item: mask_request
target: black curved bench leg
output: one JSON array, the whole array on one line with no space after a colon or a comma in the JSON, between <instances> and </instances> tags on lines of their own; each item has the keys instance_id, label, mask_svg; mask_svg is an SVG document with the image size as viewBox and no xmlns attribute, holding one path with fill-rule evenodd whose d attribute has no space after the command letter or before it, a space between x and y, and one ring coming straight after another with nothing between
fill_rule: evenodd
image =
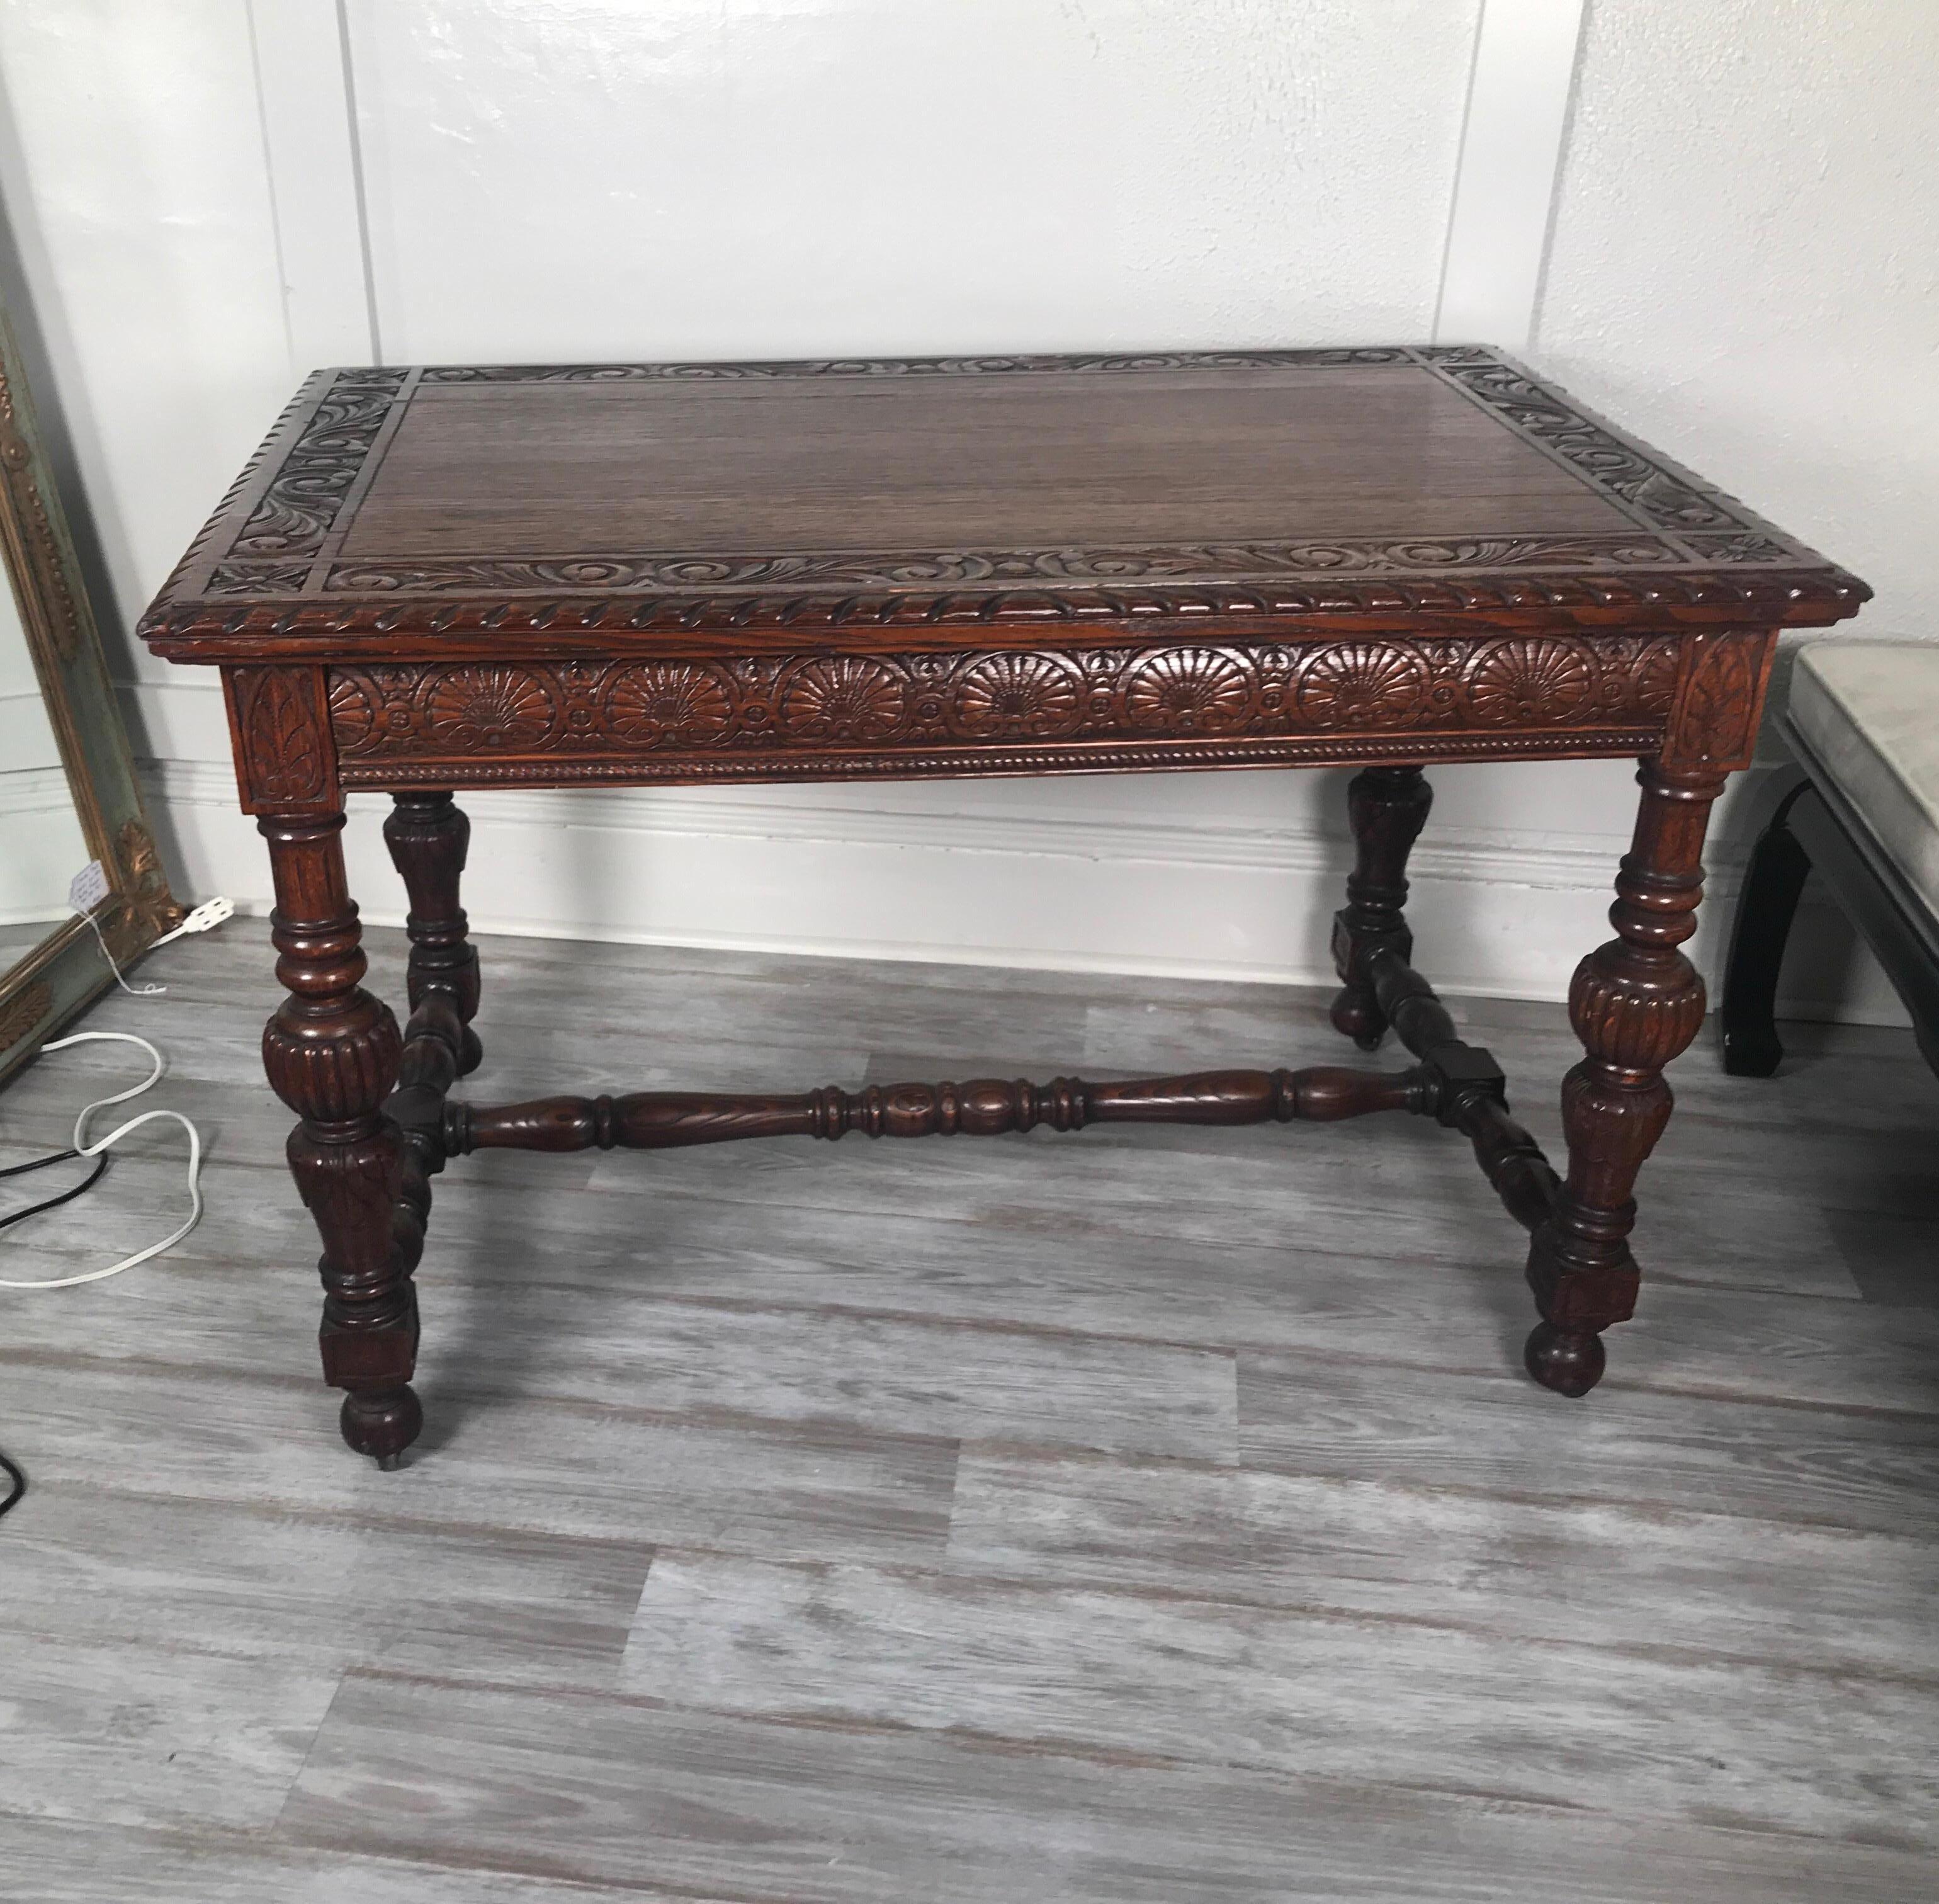
<instances>
[{"instance_id":1,"label":"black curved bench leg","mask_svg":"<svg viewBox=\"0 0 1939 1904\"><path fill-rule=\"evenodd\" d=\"M1724 973L1720 1013L1724 1071L1734 1076L1768 1077L1775 1072L1784 1054L1775 1025L1774 1004L1786 943L1811 861L1788 823L1791 807L1811 784L1802 778L1784 797L1753 849L1737 911Z\"/></svg>"}]
</instances>

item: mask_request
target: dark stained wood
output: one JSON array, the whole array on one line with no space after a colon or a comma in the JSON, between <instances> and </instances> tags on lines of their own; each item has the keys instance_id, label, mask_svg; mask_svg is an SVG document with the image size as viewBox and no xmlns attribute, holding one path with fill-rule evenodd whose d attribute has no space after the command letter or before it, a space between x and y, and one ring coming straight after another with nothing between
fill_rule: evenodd
<instances>
[{"instance_id":1,"label":"dark stained wood","mask_svg":"<svg viewBox=\"0 0 1939 1904\"><path fill-rule=\"evenodd\" d=\"M1424 537L1473 535L1512 523L1524 532L1621 535L1635 526L1623 510L1491 419L1423 365L1282 368L1265 365L1163 370L1113 377L1077 370L894 379L829 376L708 382L669 379L419 384L342 538L342 559L376 568L425 556L541 560L652 548L744 557L750 519L759 519L774 549L839 551L1142 547L1192 543L1213 525L1221 541L1275 542L1292 522L1312 537L1385 536L1403 522Z\"/></svg>"},{"instance_id":2,"label":"dark stained wood","mask_svg":"<svg viewBox=\"0 0 1939 1904\"><path fill-rule=\"evenodd\" d=\"M467 941L467 918L458 897L470 835L469 820L448 792L398 793L383 829L391 856L405 883L411 905L406 925L413 946L408 972L408 997L414 1011L432 992L446 994L464 1026L458 1056L461 1076L474 1070L482 1058L482 1048L470 1025L479 1007L479 979L477 955Z\"/></svg>"},{"instance_id":3,"label":"dark stained wood","mask_svg":"<svg viewBox=\"0 0 1939 1904\"><path fill-rule=\"evenodd\" d=\"M665 653L651 660L518 660L509 641L498 660L332 666L327 672L328 719L341 784L355 787L575 784L671 784L1207 768L1386 760L1398 750L1416 758L1504 759L1641 754L1664 745L1688 642L1671 635L1530 635L1460 641L1401 636L1284 642L1167 634L1156 627L1135 645L1119 627L1003 649L981 627L924 650L903 639L884 652L756 653L718 662Z\"/></svg>"},{"instance_id":4,"label":"dark stained wood","mask_svg":"<svg viewBox=\"0 0 1939 1904\"><path fill-rule=\"evenodd\" d=\"M302 1119L288 1144L290 1166L323 1239L324 1317L320 1338L326 1380L346 1390L341 1424L349 1445L391 1465L421 1429L422 1411L409 1385L419 1331L414 1288L392 1241L392 1216L403 1192L404 1144L397 1126L380 1111L397 1074L402 1044L393 1014L359 983L367 970L356 909L347 895L341 846L342 816L258 822L269 843L277 900L273 936L287 996L263 1032L264 1062L272 1087Z\"/></svg>"},{"instance_id":5,"label":"dark stained wood","mask_svg":"<svg viewBox=\"0 0 1939 1904\"><path fill-rule=\"evenodd\" d=\"M186 660L562 653L559 638L591 630L659 654L683 633L713 657L753 652L763 634L839 630L866 652L892 627L1231 621L1277 634L1484 618L1508 629L1681 625L1828 620L1854 611L1863 586L1497 352L1464 346L1055 358L358 370L316 373L202 533L142 625L157 649Z\"/></svg>"},{"instance_id":6,"label":"dark stained wood","mask_svg":"<svg viewBox=\"0 0 1939 1904\"><path fill-rule=\"evenodd\" d=\"M1402 912L1408 888L1405 872L1408 855L1430 811L1432 791L1417 765L1365 768L1349 784L1347 812L1356 848L1356 867L1347 881L1347 905L1335 917L1332 949L1343 987L1331 1008L1333 1025L1364 1051L1378 1047L1388 1022L1377 1001L1368 962L1376 950L1390 949L1405 965L1412 957L1412 943Z\"/></svg>"},{"instance_id":7,"label":"dark stained wood","mask_svg":"<svg viewBox=\"0 0 1939 1904\"><path fill-rule=\"evenodd\" d=\"M738 364L370 368L317 373L215 513L141 625L157 653L222 667L244 801L272 842L288 999L265 1046L276 1089L303 1117L291 1156L324 1238L325 1362L352 1446L391 1461L417 1433L413 1286L437 1171L472 1149L674 1148L764 1135L984 1134L1109 1123L1239 1124L1408 1108L1463 1134L1511 1214L1534 1234L1527 1272L1543 1318L1527 1354L1538 1380L1580 1395L1602 1371L1600 1333L1633 1305L1630 1189L1670 1110L1661 1071L1701 1020L1702 990L1681 950L1700 890L1703 816L1727 774L1749 760L1779 627L1829 623L1857 611L1864 585L1492 350L1383 346L1239 353ZM1417 1062L1402 1073L1224 1071L1108 1084L979 1081L782 1095L665 1091L473 1107L449 1095L477 1062L478 972L458 893L469 828L452 790L507 784L695 784L1352 763L1356 866L1336 927L1337 1027L1369 1049L1391 1026ZM1646 762L1636 843L1618 882L1617 939L1584 961L1571 996L1587 1056L1566 1086L1566 1185L1510 1112L1500 1068L1465 1040L1412 962L1405 861L1429 809L1424 762L1603 756ZM346 789L392 793L386 836L410 897L409 1019L403 1032L367 992L338 840Z\"/></svg>"},{"instance_id":8,"label":"dark stained wood","mask_svg":"<svg viewBox=\"0 0 1939 1904\"><path fill-rule=\"evenodd\" d=\"M386 842L410 898L406 928L412 945L406 973L411 1014L404 1029L396 1089L382 1108L399 1129L405 1143L400 1196L393 1215L393 1238L402 1269L412 1272L422 1257L432 1200L430 1179L444 1165L441 1120L445 1098L456 1080L475 1068L482 1058L479 1041L470 1024L479 999L477 954L467 940L467 922L458 895L470 831L468 820L446 793L400 794L383 827Z\"/></svg>"},{"instance_id":9,"label":"dark stained wood","mask_svg":"<svg viewBox=\"0 0 1939 1904\"><path fill-rule=\"evenodd\" d=\"M1560 1185L1536 1139L1508 1113L1504 1076L1490 1052L1462 1040L1450 1014L1427 982L1406 962L1399 947L1406 937L1403 924L1395 934L1376 943L1365 967L1374 992L1376 1010L1419 1059L1429 1087L1430 1107L1440 1122L1469 1137L1482 1170L1512 1216L1532 1232L1548 1220Z\"/></svg>"},{"instance_id":10,"label":"dark stained wood","mask_svg":"<svg viewBox=\"0 0 1939 1904\"><path fill-rule=\"evenodd\" d=\"M1563 1110L1570 1154L1569 1173L1552 1217L1533 1237L1527 1273L1543 1317L1527 1343L1526 1363L1536 1379L1565 1394L1582 1394L1600 1378L1605 1361L1600 1330L1632 1315L1639 1277L1626 1240L1636 1219L1632 1191L1640 1168L1664 1132L1673 1098L1662 1069L1689 1044L1705 1016L1705 987L1680 946L1694 931L1703 879L1700 854L1710 806L1724 784L1721 775L1649 761L1639 772L1643 792L1631 851L1622 861L1610 917L1618 935L1584 960L1571 980L1570 1019L1588 1054L1563 1082Z\"/></svg>"},{"instance_id":11,"label":"dark stained wood","mask_svg":"<svg viewBox=\"0 0 1939 1904\"><path fill-rule=\"evenodd\" d=\"M1422 1073L1383 1074L1317 1066L1296 1071L1231 1071L1099 1084L1061 1077L1046 1086L989 1079L870 1087L854 1094L833 1087L791 1096L655 1092L592 1098L559 1097L501 1107L448 1106L445 1126L446 1147L455 1155L489 1148L546 1150L674 1148L756 1138L799 1135L836 1141L849 1132L905 1138L934 1135L994 1135L1044 1127L1064 1132L1106 1123L1171 1123L1228 1126L1268 1122L1332 1121L1386 1110L1426 1110L1433 1101Z\"/></svg>"}]
</instances>

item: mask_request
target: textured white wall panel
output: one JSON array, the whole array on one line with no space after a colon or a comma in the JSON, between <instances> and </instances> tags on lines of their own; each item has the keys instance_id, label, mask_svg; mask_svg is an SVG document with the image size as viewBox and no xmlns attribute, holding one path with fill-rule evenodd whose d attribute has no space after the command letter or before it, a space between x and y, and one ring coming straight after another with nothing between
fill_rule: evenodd
<instances>
[{"instance_id":1,"label":"textured white wall panel","mask_svg":"<svg viewBox=\"0 0 1939 1904\"><path fill-rule=\"evenodd\" d=\"M354 0L350 9L383 346L393 359L940 352L1424 337L1432 321L1478 0L669 0L565 6L540 0Z\"/></svg>"},{"instance_id":2,"label":"textured white wall panel","mask_svg":"<svg viewBox=\"0 0 1939 1904\"><path fill-rule=\"evenodd\" d=\"M1485 144L1552 160L1557 123L1569 126L1535 352L1545 367L1884 586L1872 626L1914 633L1935 624L1924 573L1934 490L1931 311L1938 181L1919 107L1939 63L1939 13L1915 0L1834 9L1773 0L1591 2L1572 114L1563 40L1583 0L1491 0L1478 58L1476 0L0 0L0 184L105 571L111 649L187 886L261 902L267 882L254 831L229 813L226 733L212 678L130 654L124 631L310 361L372 337L388 359L945 351L1265 343L1427 335L1450 265L1527 330L1528 264L1547 240L1537 191L1486 189ZM482 927L1317 978L1344 858L1341 775L1232 775L1046 782L482 801L468 898ZM1423 962L1450 986L1555 996L1600 923L1634 791L1621 764L1444 769L1421 861ZM373 835L355 849L367 915L400 909ZM1808 1001L1840 995L1837 942L1797 982ZM1485 269L1491 245L1519 259L1513 294ZM1461 219L1449 230L1465 126L1471 151ZM1741 841L1726 821L1722 885Z\"/></svg>"}]
</instances>

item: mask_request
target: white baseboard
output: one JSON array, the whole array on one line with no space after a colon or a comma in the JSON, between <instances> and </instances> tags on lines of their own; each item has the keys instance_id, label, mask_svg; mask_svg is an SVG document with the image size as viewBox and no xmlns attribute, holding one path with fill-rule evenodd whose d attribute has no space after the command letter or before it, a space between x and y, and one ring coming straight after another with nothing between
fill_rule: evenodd
<instances>
[{"instance_id":1,"label":"white baseboard","mask_svg":"<svg viewBox=\"0 0 1939 1904\"><path fill-rule=\"evenodd\" d=\"M75 807L64 767L57 762L50 765L26 767L0 766L0 820L53 813L73 814Z\"/></svg>"},{"instance_id":2,"label":"white baseboard","mask_svg":"<svg viewBox=\"0 0 1939 1904\"><path fill-rule=\"evenodd\" d=\"M821 798L809 789L511 791L467 796L473 832L464 899L476 930L544 937L1123 973L1320 984L1332 979L1327 938L1350 857L1345 840L1309 829L1016 809L924 811L879 789L868 800ZM1615 855L1607 836L1488 832L1430 832L1412 855L1411 912L1425 970L1450 993L1559 1000L1582 952L1604 938ZM227 765L174 760L143 769L154 817L192 896L224 891L245 912L268 911L267 862L252 824L239 815ZM1882 982L1855 985L1837 946L1807 966L1795 1015L1902 1023L1896 1001ZM403 898L378 833L382 797L356 796L348 844L354 891L372 923L400 923ZM1694 946L1706 968L1740 868L1713 867L1710 922ZM1816 909L1800 923L1800 940L1835 938L1835 923Z\"/></svg>"}]
</instances>

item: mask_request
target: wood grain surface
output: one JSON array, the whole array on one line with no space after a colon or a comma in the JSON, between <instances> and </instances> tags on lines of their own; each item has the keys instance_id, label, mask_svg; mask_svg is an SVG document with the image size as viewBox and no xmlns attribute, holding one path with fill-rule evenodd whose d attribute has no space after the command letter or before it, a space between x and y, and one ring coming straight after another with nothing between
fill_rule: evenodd
<instances>
[{"instance_id":1,"label":"wood grain surface","mask_svg":"<svg viewBox=\"0 0 1939 1904\"><path fill-rule=\"evenodd\" d=\"M1184 370L1118 377L1081 373L925 378L428 385L411 402L342 538L345 559L453 554L534 557L655 548L743 554L758 535L772 551L1108 547L1281 539L1292 524L1316 538L1415 529L1423 536L1627 529L1626 513L1418 365L1356 369Z\"/></svg>"},{"instance_id":2,"label":"wood grain surface","mask_svg":"<svg viewBox=\"0 0 1939 1904\"><path fill-rule=\"evenodd\" d=\"M0 1442L35 1484L0 1531L0 1695L10 1720L0 1804L0 1892L43 1904L721 1904L1508 1899L1905 1904L1930 1892L1939 1696L1939 1291L1929 1140L1939 1090L1905 1034L1796 1028L1785 1079L1727 1080L1704 1041L1671 1067L1682 1124L1642 1220L1648 1299L1603 1387L1570 1404L1503 1372L1527 1301L1490 1192L1442 1132L1116 1128L907 1148L787 1143L655 1157L483 1156L439 1209L420 1275L434 1459L393 1475L347 1459L308 1374L315 1240L280 1184L282 1120L257 1112L255 1033L275 996L257 923L165 950L172 1101L206 1121L210 1214L184 1248L120 1282L9 1303L0 1355ZM496 940L486 946L493 1089L537 1089L566 1062L616 1083L1021 1074L1020 1059L1100 1078L1173 1069L1210 1042L1317 1063L1338 1054L1317 992ZM180 1161L160 1135L116 1165L117 1198L31 1226L36 1261L84 1268L179 1195ZM111 1050L28 1071L0 1099L0 1157L34 1154L117 1074ZM1559 1008L1454 1001L1464 1031L1520 1073L1551 1074L1575 1048ZM404 935L371 932L373 990L403 996ZM1885 1225L1909 1248L1887 1305L1865 1298ZM117 999L98 1022L154 1033L154 1006ZM1556 1113L1534 1098L1517 1108L1552 1144Z\"/></svg>"},{"instance_id":3,"label":"wood grain surface","mask_svg":"<svg viewBox=\"0 0 1939 1904\"><path fill-rule=\"evenodd\" d=\"M811 627L866 650L872 628L976 627L1004 647L1047 622L1143 629L1180 619L1282 637L1331 626L1524 629L1826 622L1854 613L1868 592L1856 580L1499 352L1469 346L1374 348L1030 358L345 369L315 373L223 501L141 624L157 650L181 660L432 658L546 650L740 655Z\"/></svg>"}]
</instances>

